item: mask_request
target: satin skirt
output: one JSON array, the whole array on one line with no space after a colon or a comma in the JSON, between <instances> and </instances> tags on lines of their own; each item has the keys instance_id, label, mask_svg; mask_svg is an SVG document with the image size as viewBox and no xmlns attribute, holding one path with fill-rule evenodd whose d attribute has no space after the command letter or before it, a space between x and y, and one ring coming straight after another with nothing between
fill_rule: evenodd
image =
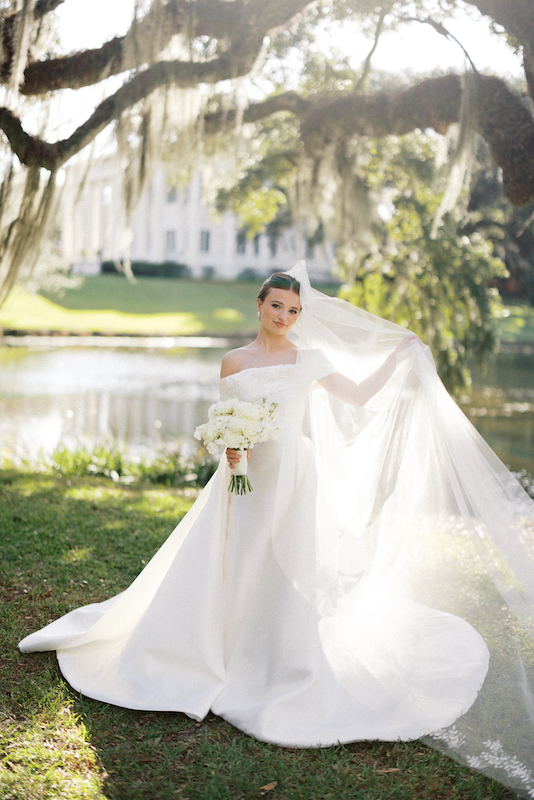
<instances>
[{"instance_id":1,"label":"satin skirt","mask_svg":"<svg viewBox=\"0 0 534 800\"><path fill-rule=\"evenodd\" d=\"M272 544L274 499L283 488L278 484L279 443L267 442L252 449L248 473L255 491L245 496L228 495L229 470L224 460L190 511L127 591L106 601L79 608L21 641L22 651L56 650L61 672L74 689L89 697L131 709L182 712L200 721L210 710L256 738L287 746L314 747L365 739L410 740L450 725L473 704L488 669L488 652L482 637L463 619L369 587L364 580L339 600L333 613L323 617L299 592L277 562ZM276 522L291 531L298 525L312 526L315 484L313 454L303 445L300 456L298 491L292 486L285 518ZM313 530L305 530L300 538L313 537Z\"/></svg>"}]
</instances>

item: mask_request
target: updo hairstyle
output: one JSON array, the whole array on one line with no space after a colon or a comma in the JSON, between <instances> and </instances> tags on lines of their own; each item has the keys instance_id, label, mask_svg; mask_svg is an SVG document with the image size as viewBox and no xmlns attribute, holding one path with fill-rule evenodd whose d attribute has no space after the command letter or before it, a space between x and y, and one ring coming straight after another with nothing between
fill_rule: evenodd
<instances>
[{"instance_id":1,"label":"updo hairstyle","mask_svg":"<svg viewBox=\"0 0 534 800\"><path fill-rule=\"evenodd\" d=\"M300 283L288 274L281 272L276 272L266 279L262 285L257 298L263 303L271 288L287 290L291 291L298 295L300 290Z\"/></svg>"}]
</instances>

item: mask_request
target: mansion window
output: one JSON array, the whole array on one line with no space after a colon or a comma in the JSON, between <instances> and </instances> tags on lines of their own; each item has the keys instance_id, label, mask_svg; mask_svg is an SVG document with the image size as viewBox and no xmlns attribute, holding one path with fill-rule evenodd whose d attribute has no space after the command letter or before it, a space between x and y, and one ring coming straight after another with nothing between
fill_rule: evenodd
<instances>
[{"instance_id":1,"label":"mansion window","mask_svg":"<svg viewBox=\"0 0 534 800\"><path fill-rule=\"evenodd\" d=\"M166 233L166 251L174 251L176 245L175 234L175 230L167 230Z\"/></svg>"},{"instance_id":2,"label":"mansion window","mask_svg":"<svg viewBox=\"0 0 534 800\"><path fill-rule=\"evenodd\" d=\"M201 230L200 235L200 250L204 252L208 252L210 248L210 230Z\"/></svg>"},{"instance_id":3,"label":"mansion window","mask_svg":"<svg viewBox=\"0 0 534 800\"><path fill-rule=\"evenodd\" d=\"M238 232L236 238L236 254L245 254L246 250L246 236L244 232Z\"/></svg>"}]
</instances>

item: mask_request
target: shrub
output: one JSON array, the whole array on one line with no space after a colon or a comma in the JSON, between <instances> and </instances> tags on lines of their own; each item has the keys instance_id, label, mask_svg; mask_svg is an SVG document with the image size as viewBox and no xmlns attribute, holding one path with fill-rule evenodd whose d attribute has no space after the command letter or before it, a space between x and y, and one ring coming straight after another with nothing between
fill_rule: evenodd
<instances>
[{"instance_id":1,"label":"shrub","mask_svg":"<svg viewBox=\"0 0 534 800\"><path fill-rule=\"evenodd\" d=\"M262 279L262 274L257 269L251 268L244 268L238 273L236 280L245 281L258 281Z\"/></svg>"},{"instance_id":2,"label":"shrub","mask_svg":"<svg viewBox=\"0 0 534 800\"><path fill-rule=\"evenodd\" d=\"M182 263L171 261L158 262L138 261L132 261L131 266L133 274L138 277L157 277L180 278L189 278L192 274L191 269L186 265ZM113 274L117 274L117 269L114 261L103 261L101 267L102 273Z\"/></svg>"}]
</instances>

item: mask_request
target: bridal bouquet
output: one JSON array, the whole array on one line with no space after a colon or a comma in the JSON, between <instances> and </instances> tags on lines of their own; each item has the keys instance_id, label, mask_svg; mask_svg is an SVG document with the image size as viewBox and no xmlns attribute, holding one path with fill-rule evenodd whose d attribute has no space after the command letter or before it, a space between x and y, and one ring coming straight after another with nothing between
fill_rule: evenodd
<instances>
[{"instance_id":1,"label":"bridal bouquet","mask_svg":"<svg viewBox=\"0 0 534 800\"><path fill-rule=\"evenodd\" d=\"M241 460L232 470L232 476L228 489L238 494L246 494L253 489L247 475L247 463L246 450L254 444L277 438L279 431L274 416L277 403L267 403L265 398L260 402L253 403L234 398L217 402L211 406L208 413L209 421L197 427L194 434L197 439L203 440L209 452L214 455L218 452L218 445L241 451Z\"/></svg>"}]
</instances>

